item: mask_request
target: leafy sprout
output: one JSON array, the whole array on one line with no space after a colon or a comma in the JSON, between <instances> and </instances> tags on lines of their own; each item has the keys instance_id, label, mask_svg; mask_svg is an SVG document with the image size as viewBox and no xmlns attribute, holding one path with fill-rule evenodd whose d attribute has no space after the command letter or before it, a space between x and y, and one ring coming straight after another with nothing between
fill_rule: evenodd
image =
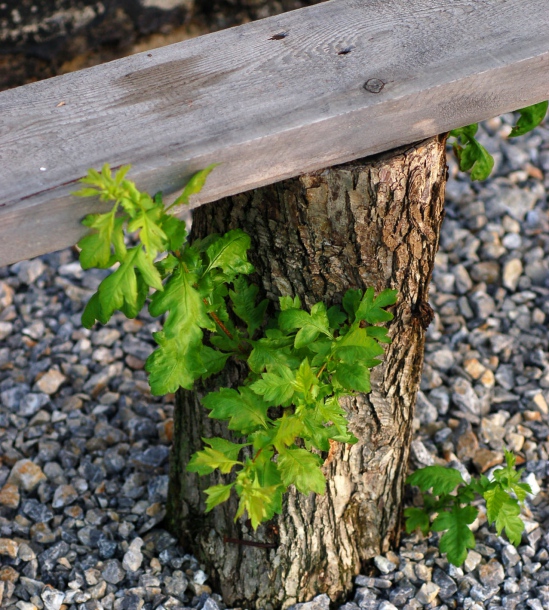
<instances>
[{"instance_id":1,"label":"leafy sprout","mask_svg":"<svg viewBox=\"0 0 549 610\"><path fill-rule=\"evenodd\" d=\"M236 518L246 513L255 527L282 510L282 496L291 485L303 494L325 492L322 452L328 452L333 442L356 443L338 399L360 392L370 392L370 369L380 364L384 343L391 342L385 328L376 325L393 319L387 308L396 303L396 290L386 290L376 295L373 289L348 291L343 297L343 311L338 305L328 309L321 301L305 311L298 297L282 296L278 313L263 332L268 301L259 299L259 288L248 283L247 276L255 270L246 257L252 240L240 229L188 243L185 223L169 213L171 208L188 202L190 196L200 190L213 165L194 176L170 208L165 208L160 194L153 198L141 192L125 177L129 167L122 168L113 176L107 165L100 173L91 169L78 196L98 196L114 205L108 213L87 216L83 223L92 230L79 242L82 267L116 267L102 282L83 312L83 324L89 328L97 321L105 325L116 310L134 318L147 301L150 315L164 318L163 329L153 335L157 347L145 364L153 394L160 395L194 387L195 383L221 371L230 357L248 363L248 376L238 388L220 388L201 399L211 418L226 421L229 429L244 443L219 438L203 439L206 447L193 455L186 469L203 476L214 475L223 481L206 489L206 511L229 499L234 490L240 499ZM135 245L127 247L129 233Z\"/></svg>"},{"instance_id":2,"label":"leafy sprout","mask_svg":"<svg viewBox=\"0 0 549 610\"><path fill-rule=\"evenodd\" d=\"M475 137L479 125L475 123L461 128L455 129L450 132L450 137L454 138L452 146L459 164L460 171L470 172L472 180L484 180L488 178L494 166L494 159L490 154L478 141ZM549 102L545 101L540 103L518 110L520 117L508 137L516 137L526 134L542 123L547 113Z\"/></svg>"},{"instance_id":3,"label":"leafy sprout","mask_svg":"<svg viewBox=\"0 0 549 610\"><path fill-rule=\"evenodd\" d=\"M494 470L492 480L483 475L467 484L458 470L438 465L429 466L418 470L408 477L407 483L418 486L423 493L424 507L409 507L404 512L406 519L406 531L411 532L419 528L426 535L429 531L444 532L440 541L440 550L447 554L448 561L454 565L459 566L465 561L468 549L475 548L475 539L470 527L477 517L479 510L470 504L478 495L485 500L488 524L495 524L498 535L504 532L512 544L519 546L525 525L520 517L521 505L532 490L527 483L520 482L522 471L516 469L516 458L512 453L505 451L505 466Z\"/></svg>"}]
</instances>

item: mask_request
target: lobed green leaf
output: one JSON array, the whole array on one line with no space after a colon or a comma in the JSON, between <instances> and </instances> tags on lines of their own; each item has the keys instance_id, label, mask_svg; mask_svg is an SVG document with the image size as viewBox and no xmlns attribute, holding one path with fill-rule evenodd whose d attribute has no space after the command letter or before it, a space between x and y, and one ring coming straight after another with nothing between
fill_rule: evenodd
<instances>
[{"instance_id":1,"label":"lobed green leaf","mask_svg":"<svg viewBox=\"0 0 549 610\"><path fill-rule=\"evenodd\" d=\"M280 365L271 369L272 372L263 373L260 379L250 385L251 389L256 393L264 397L264 400L275 406L279 405L286 406L290 405L294 394L293 382L295 381L295 374L288 366Z\"/></svg>"},{"instance_id":2,"label":"lobed green leaf","mask_svg":"<svg viewBox=\"0 0 549 610\"><path fill-rule=\"evenodd\" d=\"M432 488L433 495L437 496L450 494L457 486L465 483L461 474L458 470L438 465L433 465L419 469L407 478L406 483L417 486L424 492Z\"/></svg>"},{"instance_id":3,"label":"lobed green leaf","mask_svg":"<svg viewBox=\"0 0 549 610\"><path fill-rule=\"evenodd\" d=\"M525 134L531 131L540 124L546 116L549 105L549 101L545 101L532 105L518 110L520 116L516 124L509 135L509 137L517 137Z\"/></svg>"},{"instance_id":4,"label":"lobed green leaf","mask_svg":"<svg viewBox=\"0 0 549 610\"><path fill-rule=\"evenodd\" d=\"M201 359L202 347L202 331L197 327L193 327L183 338L178 336L168 338L164 332L158 332L153 334L154 339L159 346L148 358L145 365L145 369L149 374L149 380L152 395L159 396L176 392L179 388L192 389L195 381L207 372Z\"/></svg>"},{"instance_id":5,"label":"lobed green leaf","mask_svg":"<svg viewBox=\"0 0 549 610\"><path fill-rule=\"evenodd\" d=\"M278 467L283 484L287 486L293 484L299 492L306 494L313 492L320 494L324 494L326 481L320 468L321 458L304 449L298 448L289 448L281 451L278 457L277 462Z\"/></svg>"},{"instance_id":6,"label":"lobed green leaf","mask_svg":"<svg viewBox=\"0 0 549 610\"><path fill-rule=\"evenodd\" d=\"M397 295L397 291L388 289L383 291L376 296L373 288L369 287L366 291L358 307L355 312L355 319L358 321L365 321L370 324L375 324L392 320L394 316L389 312L385 311L384 307L392 305L396 303Z\"/></svg>"},{"instance_id":7,"label":"lobed green leaf","mask_svg":"<svg viewBox=\"0 0 549 610\"><path fill-rule=\"evenodd\" d=\"M234 483L224 485L220 485L212 486L206 489L204 493L208 496L206 502L206 512L210 512L214 507L228 500L230 496Z\"/></svg>"},{"instance_id":8,"label":"lobed green leaf","mask_svg":"<svg viewBox=\"0 0 549 610\"><path fill-rule=\"evenodd\" d=\"M187 205L191 196L200 192L202 189L208 176L218 164L214 163L197 172L191 177L180 195L169 208L181 205Z\"/></svg>"},{"instance_id":9,"label":"lobed green leaf","mask_svg":"<svg viewBox=\"0 0 549 610\"><path fill-rule=\"evenodd\" d=\"M247 252L250 247L251 241L249 235L238 229L230 231L224 235L219 237L208 246L206 250L209 262L206 273L212 269L219 268L232 279L238 274L248 274L252 273L254 269L247 259Z\"/></svg>"},{"instance_id":10,"label":"lobed green leaf","mask_svg":"<svg viewBox=\"0 0 549 610\"><path fill-rule=\"evenodd\" d=\"M406 518L405 528L407 533L411 533L417 529L419 529L425 535L430 531L430 519L429 514L424 509L415 507L409 507L404 510L404 514Z\"/></svg>"},{"instance_id":11,"label":"lobed green leaf","mask_svg":"<svg viewBox=\"0 0 549 610\"><path fill-rule=\"evenodd\" d=\"M196 275L188 272L180 265L172 274L164 288L163 292L156 292L152 297L149 307L150 314L156 317L169 312L164 324L164 331L167 337L183 336L195 327L199 327L215 331L216 327L214 322L207 313L205 304L198 291L193 285L197 279Z\"/></svg>"},{"instance_id":12,"label":"lobed green leaf","mask_svg":"<svg viewBox=\"0 0 549 610\"><path fill-rule=\"evenodd\" d=\"M472 506L468 506L462 507L455 504L450 511L444 511L440 512L431 525L433 531L441 532L447 530L441 538L439 547L441 552L446 553L449 562L456 566L460 566L465 560L467 556L467 549L472 549L476 545L474 536L469 526L476 518L479 510Z\"/></svg>"},{"instance_id":13,"label":"lobed green leaf","mask_svg":"<svg viewBox=\"0 0 549 610\"><path fill-rule=\"evenodd\" d=\"M232 430L237 430L243 434L247 434L261 428L267 428L269 420L267 416L268 404L248 387L241 387L237 390L222 387L219 391L207 394L202 400L204 407L211 411L209 417L229 421L228 427Z\"/></svg>"}]
</instances>

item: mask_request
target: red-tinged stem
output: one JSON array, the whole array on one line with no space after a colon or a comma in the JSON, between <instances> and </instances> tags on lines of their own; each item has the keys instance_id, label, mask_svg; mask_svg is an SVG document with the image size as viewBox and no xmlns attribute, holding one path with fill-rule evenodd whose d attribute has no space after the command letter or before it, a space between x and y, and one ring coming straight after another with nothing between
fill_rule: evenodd
<instances>
[{"instance_id":1,"label":"red-tinged stem","mask_svg":"<svg viewBox=\"0 0 549 610\"><path fill-rule=\"evenodd\" d=\"M252 461L252 463L255 463L256 460L263 450L263 448L260 448L257 452Z\"/></svg>"},{"instance_id":2,"label":"red-tinged stem","mask_svg":"<svg viewBox=\"0 0 549 610\"><path fill-rule=\"evenodd\" d=\"M232 334L225 326L219 318L214 312L210 312L209 314L216 323L221 329L228 337L229 339L233 340L234 338ZM203 299L204 303L208 305L207 299Z\"/></svg>"}]
</instances>

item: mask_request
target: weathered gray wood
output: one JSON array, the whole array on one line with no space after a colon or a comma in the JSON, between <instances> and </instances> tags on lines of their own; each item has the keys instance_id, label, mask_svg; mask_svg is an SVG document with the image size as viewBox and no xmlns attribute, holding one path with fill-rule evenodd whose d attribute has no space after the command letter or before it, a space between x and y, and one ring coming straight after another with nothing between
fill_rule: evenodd
<instances>
[{"instance_id":1,"label":"weathered gray wood","mask_svg":"<svg viewBox=\"0 0 549 610\"><path fill-rule=\"evenodd\" d=\"M549 17L546 0L356 0L332 1L1 93L0 106L0 265L70 245L82 234L78 219L97 206L69 195L89 166L134 164L133 177L141 188L174 193L191 173L212 162L220 162L196 203L200 204L309 171L382 151L549 98Z\"/></svg>"}]
</instances>

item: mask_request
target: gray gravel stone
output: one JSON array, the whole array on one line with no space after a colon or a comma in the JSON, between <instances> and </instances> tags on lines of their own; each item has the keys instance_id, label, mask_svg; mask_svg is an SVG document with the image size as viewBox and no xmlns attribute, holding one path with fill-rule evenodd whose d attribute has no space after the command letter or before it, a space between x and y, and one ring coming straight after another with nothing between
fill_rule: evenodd
<instances>
[{"instance_id":1,"label":"gray gravel stone","mask_svg":"<svg viewBox=\"0 0 549 610\"><path fill-rule=\"evenodd\" d=\"M471 383L467 380L459 377L454 383L452 387L452 400L459 409L470 412L476 415L481 415L481 404L478 397L473 388Z\"/></svg>"},{"instance_id":2,"label":"gray gravel stone","mask_svg":"<svg viewBox=\"0 0 549 610\"><path fill-rule=\"evenodd\" d=\"M388 574L392 572L397 568L396 564L392 562L385 557L380 555L374 557L374 563L379 570L383 574Z\"/></svg>"},{"instance_id":3,"label":"gray gravel stone","mask_svg":"<svg viewBox=\"0 0 549 610\"><path fill-rule=\"evenodd\" d=\"M43 601L45 610L58 610L60 609L65 597L64 593L48 585L44 589L41 594L41 598Z\"/></svg>"},{"instance_id":4,"label":"gray gravel stone","mask_svg":"<svg viewBox=\"0 0 549 610\"><path fill-rule=\"evenodd\" d=\"M122 566L126 571L135 572L140 568L143 561L143 555L140 550L144 543L141 538L135 538L131 543L128 549L125 554L122 562Z\"/></svg>"},{"instance_id":5,"label":"gray gravel stone","mask_svg":"<svg viewBox=\"0 0 549 610\"><path fill-rule=\"evenodd\" d=\"M18 410L18 414L24 417L30 417L36 414L39 410L50 402L50 398L47 394L41 393L31 393L24 396L21 400L20 405Z\"/></svg>"},{"instance_id":6,"label":"gray gravel stone","mask_svg":"<svg viewBox=\"0 0 549 610\"><path fill-rule=\"evenodd\" d=\"M21 261L11 266L11 270L16 273L20 282L29 285L33 284L45 270L45 266L40 258L36 258L29 261Z\"/></svg>"},{"instance_id":7,"label":"gray gravel stone","mask_svg":"<svg viewBox=\"0 0 549 610\"><path fill-rule=\"evenodd\" d=\"M53 513L46 505L42 504L36 499L28 499L23 502L21 508L22 513L37 523L47 523L53 519L54 515Z\"/></svg>"},{"instance_id":8,"label":"gray gravel stone","mask_svg":"<svg viewBox=\"0 0 549 610\"><path fill-rule=\"evenodd\" d=\"M423 584L419 590L416 595L416 598L423 606L433 603L439 594L440 588L438 585L433 582L429 582Z\"/></svg>"},{"instance_id":9,"label":"gray gravel stone","mask_svg":"<svg viewBox=\"0 0 549 610\"><path fill-rule=\"evenodd\" d=\"M117 559L110 559L105 562L101 573L103 578L107 583L115 585L119 584L125 577L125 572L120 563Z\"/></svg>"},{"instance_id":10,"label":"gray gravel stone","mask_svg":"<svg viewBox=\"0 0 549 610\"><path fill-rule=\"evenodd\" d=\"M505 579L505 572L502 565L495 559L490 559L489 562L479 567L478 573L481 583L487 587L498 587Z\"/></svg>"}]
</instances>

